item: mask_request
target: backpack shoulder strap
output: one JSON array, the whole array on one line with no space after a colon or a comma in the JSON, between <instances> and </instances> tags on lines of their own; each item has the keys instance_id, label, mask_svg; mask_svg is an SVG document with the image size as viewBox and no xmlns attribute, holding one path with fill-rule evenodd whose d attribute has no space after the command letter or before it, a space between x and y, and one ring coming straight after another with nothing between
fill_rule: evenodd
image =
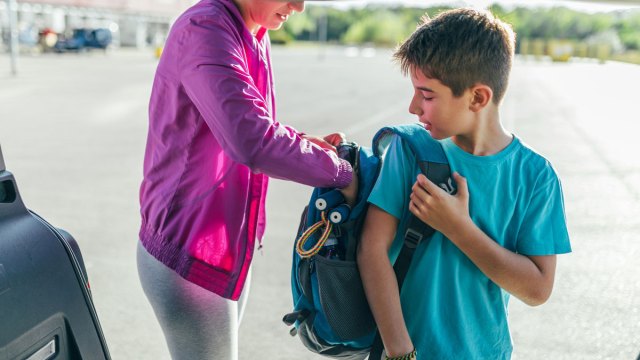
<instances>
[{"instance_id":1,"label":"backpack shoulder strap","mask_svg":"<svg viewBox=\"0 0 640 360\"><path fill-rule=\"evenodd\" d=\"M394 134L400 136L403 142L407 143L414 154L422 172L426 177L449 193L454 194L456 190L446 155L440 143L432 137L421 124L408 124L381 128L374 137L372 148L376 156L380 157L387 148ZM404 245L394 267L396 271L399 286L401 286L411 261L415 249L423 239L430 236L435 232L432 228L414 216L410 215L404 239Z\"/></svg>"},{"instance_id":2,"label":"backpack shoulder strap","mask_svg":"<svg viewBox=\"0 0 640 360\"><path fill-rule=\"evenodd\" d=\"M373 151L379 158L388 146L394 134L400 136L403 142L407 143L415 156L422 173L430 180L451 194L455 194L455 187L446 155L440 143L432 137L421 124L410 124L383 128L374 136L373 145ZM427 239L433 234L435 230L410 213L405 232L403 245L394 265L394 270L398 284L398 289L402 288L404 279L409 269L415 250L423 239ZM369 358L378 360L381 356L383 347L379 332L377 332Z\"/></svg>"},{"instance_id":3,"label":"backpack shoulder strap","mask_svg":"<svg viewBox=\"0 0 640 360\"><path fill-rule=\"evenodd\" d=\"M440 144L437 140L433 139L423 125L415 123L416 124L408 124L385 127L379 130L374 137L373 142L373 148L377 156L389 144L389 135L397 135L409 144L419 161L432 161L440 163L448 163L446 156Z\"/></svg>"},{"instance_id":4,"label":"backpack shoulder strap","mask_svg":"<svg viewBox=\"0 0 640 360\"><path fill-rule=\"evenodd\" d=\"M400 136L403 142L407 143L415 156L421 170L426 177L449 193L455 193L455 188L452 178L446 155L439 141L433 139L421 124L408 124L389 127L384 127L374 136L373 145L373 150L376 156L380 156L385 149L387 148L392 137L391 135L396 135Z\"/></svg>"}]
</instances>

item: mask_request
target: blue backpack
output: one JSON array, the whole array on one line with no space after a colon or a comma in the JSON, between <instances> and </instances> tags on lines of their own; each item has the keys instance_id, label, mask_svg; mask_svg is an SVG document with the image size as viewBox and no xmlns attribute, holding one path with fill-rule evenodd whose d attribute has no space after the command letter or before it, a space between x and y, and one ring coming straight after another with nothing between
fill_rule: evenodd
<instances>
[{"instance_id":1,"label":"blue backpack","mask_svg":"<svg viewBox=\"0 0 640 360\"><path fill-rule=\"evenodd\" d=\"M367 200L380 172L382 157L395 133L406 142L415 154L422 172L432 181L451 193L455 192L447 159L441 146L419 123L382 128L374 137L371 148L358 146L354 143L341 144L338 148L339 155L350 162L358 174L359 186L355 206L349 207L337 189L314 188L309 204L303 211L294 246L291 282L294 310L284 316L283 321L289 326L294 325L290 332L292 336L298 335L305 346L314 353L340 359L363 359L371 353L380 358L382 346L373 316L368 305L356 262L357 248L368 205ZM404 245L394 266L400 288L410 264L413 253L420 241L431 236L434 230L412 215L407 221L402 221L405 236Z\"/></svg>"}]
</instances>

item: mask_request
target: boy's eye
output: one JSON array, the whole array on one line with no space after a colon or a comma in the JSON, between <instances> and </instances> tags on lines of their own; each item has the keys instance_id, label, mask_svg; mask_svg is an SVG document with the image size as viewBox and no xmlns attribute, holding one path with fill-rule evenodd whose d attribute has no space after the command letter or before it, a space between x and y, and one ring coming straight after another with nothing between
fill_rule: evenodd
<instances>
[{"instance_id":1,"label":"boy's eye","mask_svg":"<svg viewBox=\"0 0 640 360\"><path fill-rule=\"evenodd\" d=\"M434 99L434 93L429 91L420 91L420 95L421 95L424 101L430 101Z\"/></svg>"}]
</instances>

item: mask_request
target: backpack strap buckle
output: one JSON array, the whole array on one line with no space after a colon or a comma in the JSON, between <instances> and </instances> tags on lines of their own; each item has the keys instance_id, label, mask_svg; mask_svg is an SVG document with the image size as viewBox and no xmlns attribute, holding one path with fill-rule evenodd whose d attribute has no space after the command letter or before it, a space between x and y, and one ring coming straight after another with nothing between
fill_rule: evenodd
<instances>
[{"instance_id":1,"label":"backpack strap buckle","mask_svg":"<svg viewBox=\"0 0 640 360\"><path fill-rule=\"evenodd\" d=\"M287 314L283 317L283 321L287 326L291 326L295 324L295 322L302 322L310 315L310 311L307 309L304 309L296 311Z\"/></svg>"},{"instance_id":2,"label":"backpack strap buckle","mask_svg":"<svg viewBox=\"0 0 640 360\"><path fill-rule=\"evenodd\" d=\"M406 246L411 249L415 249L422 240L424 237L424 233L411 228L408 228L405 234L404 241L405 246Z\"/></svg>"}]
</instances>

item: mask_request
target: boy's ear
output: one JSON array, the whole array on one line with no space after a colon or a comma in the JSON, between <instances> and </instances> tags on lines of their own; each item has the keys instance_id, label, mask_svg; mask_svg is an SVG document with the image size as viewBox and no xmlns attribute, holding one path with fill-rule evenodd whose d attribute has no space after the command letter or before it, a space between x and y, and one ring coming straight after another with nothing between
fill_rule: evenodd
<instances>
[{"instance_id":1,"label":"boy's ear","mask_svg":"<svg viewBox=\"0 0 640 360\"><path fill-rule=\"evenodd\" d=\"M471 95L470 110L474 112L478 112L487 106L491 102L493 97L493 93L492 89L488 86L483 84L477 84L470 89Z\"/></svg>"}]
</instances>

